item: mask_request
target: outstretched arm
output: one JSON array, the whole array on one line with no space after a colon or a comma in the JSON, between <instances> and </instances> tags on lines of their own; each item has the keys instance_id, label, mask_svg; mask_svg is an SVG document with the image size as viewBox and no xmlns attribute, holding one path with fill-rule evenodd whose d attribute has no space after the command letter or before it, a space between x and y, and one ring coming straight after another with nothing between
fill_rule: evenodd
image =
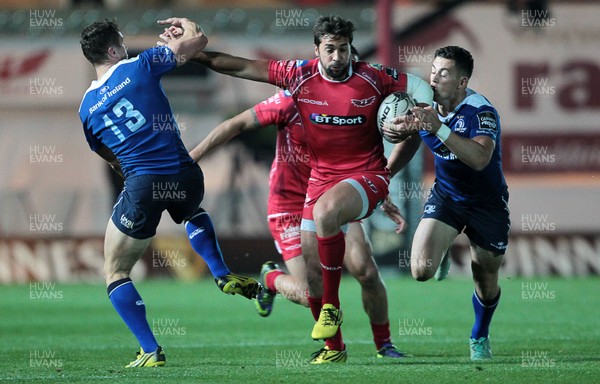
<instances>
[{"instance_id":1,"label":"outstretched arm","mask_svg":"<svg viewBox=\"0 0 600 384\"><path fill-rule=\"evenodd\" d=\"M212 150L226 143L239 134L243 132L260 128L261 126L255 113L253 107L225 121L216 127L193 149L189 153L194 162L198 162Z\"/></svg>"},{"instance_id":2,"label":"outstretched arm","mask_svg":"<svg viewBox=\"0 0 600 384\"><path fill-rule=\"evenodd\" d=\"M250 80L269 83L269 60L253 60L234 56L220 52L202 52L194 61L202 64L217 72L228 75L245 79Z\"/></svg>"},{"instance_id":3,"label":"outstretched arm","mask_svg":"<svg viewBox=\"0 0 600 384\"><path fill-rule=\"evenodd\" d=\"M262 82L269 82L269 60L253 60L235 56L220 52L206 52L202 51L193 56L192 61L202 64L217 72L235 77ZM170 45L172 42L180 40L183 36L183 30L174 24L170 27L165 29L163 33L158 36L163 40L158 42L159 45Z\"/></svg>"}]
</instances>

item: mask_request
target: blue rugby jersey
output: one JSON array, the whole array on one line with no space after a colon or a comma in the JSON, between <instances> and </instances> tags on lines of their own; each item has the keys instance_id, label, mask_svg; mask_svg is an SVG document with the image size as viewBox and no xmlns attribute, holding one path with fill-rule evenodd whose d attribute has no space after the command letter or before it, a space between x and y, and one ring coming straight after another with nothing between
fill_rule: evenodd
<instances>
[{"instance_id":1,"label":"blue rugby jersey","mask_svg":"<svg viewBox=\"0 0 600 384\"><path fill-rule=\"evenodd\" d=\"M493 139L496 144L489 164L482 171L477 171L471 168L458 159L435 135L424 131L420 132L422 139L434 154L436 178L436 187L456 202L467 204L483 202L495 198L508 188L502 171L500 134L501 132L500 121L497 111L486 98L473 90L467 88L467 97L446 117L439 115L440 120L450 128L454 133L467 138L472 138L476 136L487 136ZM437 102L433 106L437 108Z\"/></svg>"},{"instance_id":2,"label":"blue rugby jersey","mask_svg":"<svg viewBox=\"0 0 600 384\"><path fill-rule=\"evenodd\" d=\"M160 82L162 75L176 67L176 59L169 47L157 47L148 49L134 58L123 60L111 67L101 79L94 81L84 94L79 111L86 139L91 149L95 151L103 145L109 148L119 160L125 177L144 174L177 174L182 166L193 162L181 140L178 126Z\"/></svg>"}]
</instances>

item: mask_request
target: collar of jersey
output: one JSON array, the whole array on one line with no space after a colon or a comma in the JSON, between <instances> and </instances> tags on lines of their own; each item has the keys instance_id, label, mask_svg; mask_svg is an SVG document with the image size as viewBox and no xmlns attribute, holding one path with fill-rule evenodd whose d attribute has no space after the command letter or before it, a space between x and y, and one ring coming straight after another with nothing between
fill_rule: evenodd
<instances>
[{"instance_id":1,"label":"collar of jersey","mask_svg":"<svg viewBox=\"0 0 600 384\"><path fill-rule=\"evenodd\" d=\"M130 63L138 60L138 56L135 56L137 57L122 60L110 67L108 71L103 75L101 79L92 81L93 82L91 84L87 91L98 88L104 84L110 77L118 67L124 64Z\"/></svg>"},{"instance_id":2,"label":"collar of jersey","mask_svg":"<svg viewBox=\"0 0 600 384\"><path fill-rule=\"evenodd\" d=\"M321 77L327 81L335 83L339 83L347 81L352 75L353 74L352 61L349 66L348 76L342 80L333 80L326 77L323 72L324 72L320 59L318 62L318 69L321 76Z\"/></svg>"},{"instance_id":3,"label":"collar of jersey","mask_svg":"<svg viewBox=\"0 0 600 384\"><path fill-rule=\"evenodd\" d=\"M455 108L455 109L446 116L443 116L438 112L439 119L443 122L445 123L451 120L453 117L464 104L466 104L467 99L472 95L477 93L475 91L469 88L468 87L466 91L467 93L465 97ZM437 112L438 108L438 103L434 101L434 108Z\"/></svg>"}]
</instances>

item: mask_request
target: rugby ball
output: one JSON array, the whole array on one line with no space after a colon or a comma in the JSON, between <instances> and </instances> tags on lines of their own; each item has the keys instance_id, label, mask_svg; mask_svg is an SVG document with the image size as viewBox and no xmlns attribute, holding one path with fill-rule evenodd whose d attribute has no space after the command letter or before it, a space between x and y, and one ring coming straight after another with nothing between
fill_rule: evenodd
<instances>
[{"instance_id":1,"label":"rugby ball","mask_svg":"<svg viewBox=\"0 0 600 384\"><path fill-rule=\"evenodd\" d=\"M410 114L410 111L416 104L410 95L405 92L397 91L384 98L378 109L377 120L378 127L381 133L385 122L389 121L396 117ZM413 132L407 135L407 137L415 133L417 132Z\"/></svg>"}]
</instances>

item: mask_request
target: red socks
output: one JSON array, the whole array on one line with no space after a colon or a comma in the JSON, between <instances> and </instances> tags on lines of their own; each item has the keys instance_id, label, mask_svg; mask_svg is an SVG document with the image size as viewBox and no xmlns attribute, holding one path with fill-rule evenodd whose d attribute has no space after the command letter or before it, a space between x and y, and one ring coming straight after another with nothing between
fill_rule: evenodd
<instances>
[{"instance_id":1,"label":"red socks","mask_svg":"<svg viewBox=\"0 0 600 384\"><path fill-rule=\"evenodd\" d=\"M275 279L279 276L284 274L284 272L280 270L274 270L267 273L265 279L266 288L271 291L276 292L277 292L277 290L275 286Z\"/></svg>"},{"instance_id":2,"label":"red socks","mask_svg":"<svg viewBox=\"0 0 600 384\"><path fill-rule=\"evenodd\" d=\"M323 303L333 304L336 308L340 308L339 293L339 289L342 273L342 266L345 249L345 239L342 231L333 236L324 238L317 236L319 257L322 269L323 295L321 299L310 297L308 299L310 308L315 321L319 318L321 308ZM341 328L332 338L325 340L325 345L331 350L344 350L345 346L343 342Z\"/></svg>"},{"instance_id":3,"label":"red socks","mask_svg":"<svg viewBox=\"0 0 600 384\"><path fill-rule=\"evenodd\" d=\"M341 351L345 349L345 344L343 343L341 327L340 327L337 332L332 338L328 339L325 340L325 344L330 350L334 350Z\"/></svg>"},{"instance_id":4,"label":"red socks","mask_svg":"<svg viewBox=\"0 0 600 384\"><path fill-rule=\"evenodd\" d=\"M342 266L345 250L345 241L343 232L340 232L334 236L323 238L317 236L319 257L322 269L323 293L322 303L332 304L338 309L340 305L339 296L339 289L342 273Z\"/></svg>"},{"instance_id":5,"label":"red socks","mask_svg":"<svg viewBox=\"0 0 600 384\"><path fill-rule=\"evenodd\" d=\"M374 340L377 350L380 350L383 346L383 345L387 343L391 343L391 337L389 325L389 321L384 324L375 324L371 323L372 332L373 334Z\"/></svg>"},{"instance_id":6,"label":"red socks","mask_svg":"<svg viewBox=\"0 0 600 384\"><path fill-rule=\"evenodd\" d=\"M319 317L321 308L322 306L322 299L320 298L316 298L309 296L308 299L310 309L312 314L315 321L317 321Z\"/></svg>"}]
</instances>

